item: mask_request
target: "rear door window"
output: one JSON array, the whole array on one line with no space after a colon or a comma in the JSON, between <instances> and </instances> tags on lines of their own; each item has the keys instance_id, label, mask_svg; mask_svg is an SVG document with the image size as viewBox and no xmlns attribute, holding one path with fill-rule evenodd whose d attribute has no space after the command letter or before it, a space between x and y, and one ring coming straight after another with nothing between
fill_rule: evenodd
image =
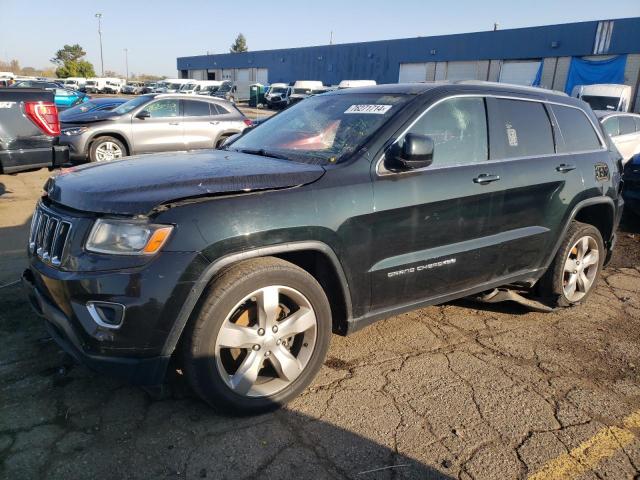
<instances>
[{"instance_id":1,"label":"rear door window","mask_svg":"<svg viewBox=\"0 0 640 480\"><path fill-rule=\"evenodd\" d=\"M619 116L620 128L620 135L627 135L625 134L635 133L636 129L635 128L635 123L633 117L625 115Z\"/></svg>"},{"instance_id":2,"label":"rear door window","mask_svg":"<svg viewBox=\"0 0 640 480\"><path fill-rule=\"evenodd\" d=\"M591 122L583 111L577 108L553 105L552 108L559 124L564 143L559 149L563 152L575 152L602 149L601 143Z\"/></svg>"},{"instance_id":3,"label":"rear door window","mask_svg":"<svg viewBox=\"0 0 640 480\"><path fill-rule=\"evenodd\" d=\"M488 155L486 116L484 98L454 98L445 100L429 110L412 126L408 132L431 137L434 143L433 166L443 166L487 161Z\"/></svg>"},{"instance_id":4,"label":"rear door window","mask_svg":"<svg viewBox=\"0 0 640 480\"><path fill-rule=\"evenodd\" d=\"M488 99L488 103L490 123L490 159L501 159L536 156L555 153L553 130L546 109L542 103L533 101L502 99Z\"/></svg>"},{"instance_id":5,"label":"rear door window","mask_svg":"<svg viewBox=\"0 0 640 480\"><path fill-rule=\"evenodd\" d=\"M208 102L188 100L183 101L184 107L184 117L194 117L209 116L211 115Z\"/></svg>"}]
</instances>

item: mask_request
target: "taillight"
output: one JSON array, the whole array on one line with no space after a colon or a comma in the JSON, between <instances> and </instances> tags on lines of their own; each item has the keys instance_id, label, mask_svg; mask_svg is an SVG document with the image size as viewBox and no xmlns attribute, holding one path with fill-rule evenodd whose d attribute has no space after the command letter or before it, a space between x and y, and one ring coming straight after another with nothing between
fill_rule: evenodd
<instances>
[{"instance_id":1,"label":"taillight","mask_svg":"<svg viewBox=\"0 0 640 480\"><path fill-rule=\"evenodd\" d=\"M60 127L57 107L52 102L24 102L25 115L47 135L56 136L60 135Z\"/></svg>"},{"instance_id":2,"label":"taillight","mask_svg":"<svg viewBox=\"0 0 640 480\"><path fill-rule=\"evenodd\" d=\"M243 121L244 123L247 127L251 127L253 124L251 120L247 118L246 117Z\"/></svg>"}]
</instances>

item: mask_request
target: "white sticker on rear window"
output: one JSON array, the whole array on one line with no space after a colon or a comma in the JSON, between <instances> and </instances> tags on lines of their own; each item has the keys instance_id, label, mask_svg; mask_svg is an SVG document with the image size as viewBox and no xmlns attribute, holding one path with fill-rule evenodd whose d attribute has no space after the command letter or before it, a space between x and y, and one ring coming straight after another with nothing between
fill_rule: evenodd
<instances>
[{"instance_id":1,"label":"white sticker on rear window","mask_svg":"<svg viewBox=\"0 0 640 480\"><path fill-rule=\"evenodd\" d=\"M348 114L374 114L383 115L391 109L393 105L370 104L372 105L352 105L343 113Z\"/></svg>"}]
</instances>

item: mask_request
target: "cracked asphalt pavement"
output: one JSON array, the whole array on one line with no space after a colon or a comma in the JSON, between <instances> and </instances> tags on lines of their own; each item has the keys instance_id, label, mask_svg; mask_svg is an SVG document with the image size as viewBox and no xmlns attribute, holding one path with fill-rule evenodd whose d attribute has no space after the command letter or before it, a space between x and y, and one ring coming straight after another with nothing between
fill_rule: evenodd
<instances>
[{"instance_id":1,"label":"cracked asphalt pavement","mask_svg":"<svg viewBox=\"0 0 640 480\"><path fill-rule=\"evenodd\" d=\"M373 325L349 337L333 337L327 360L314 384L283 410L255 417L234 418L218 415L195 397L178 373L172 376L169 393L161 399L73 364L48 337L18 287L10 284L24 259L13 239L22 239L35 198L30 190L46 173L26 174L39 179L0 176L0 251L2 284L0 294L0 479L88 479L316 478L339 479L497 479L528 478L633 479L640 473L640 221L627 215L613 261L586 305L547 314L530 312L514 304L483 305L462 301L403 314Z\"/></svg>"}]
</instances>

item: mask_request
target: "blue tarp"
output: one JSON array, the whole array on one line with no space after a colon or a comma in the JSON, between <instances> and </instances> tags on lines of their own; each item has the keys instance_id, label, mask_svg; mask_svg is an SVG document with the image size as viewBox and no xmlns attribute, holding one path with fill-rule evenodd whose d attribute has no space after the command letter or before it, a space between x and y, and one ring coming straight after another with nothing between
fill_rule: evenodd
<instances>
[{"instance_id":1,"label":"blue tarp","mask_svg":"<svg viewBox=\"0 0 640 480\"><path fill-rule=\"evenodd\" d=\"M542 74L544 61L541 61L534 80L532 84L532 86L537 86L539 87L541 83Z\"/></svg>"},{"instance_id":2,"label":"blue tarp","mask_svg":"<svg viewBox=\"0 0 640 480\"><path fill-rule=\"evenodd\" d=\"M595 61L572 57L565 87L565 92L570 95L574 87L578 85L605 84L624 84L624 73L627 55L620 55L608 60Z\"/></svg>"}]
</instances>

